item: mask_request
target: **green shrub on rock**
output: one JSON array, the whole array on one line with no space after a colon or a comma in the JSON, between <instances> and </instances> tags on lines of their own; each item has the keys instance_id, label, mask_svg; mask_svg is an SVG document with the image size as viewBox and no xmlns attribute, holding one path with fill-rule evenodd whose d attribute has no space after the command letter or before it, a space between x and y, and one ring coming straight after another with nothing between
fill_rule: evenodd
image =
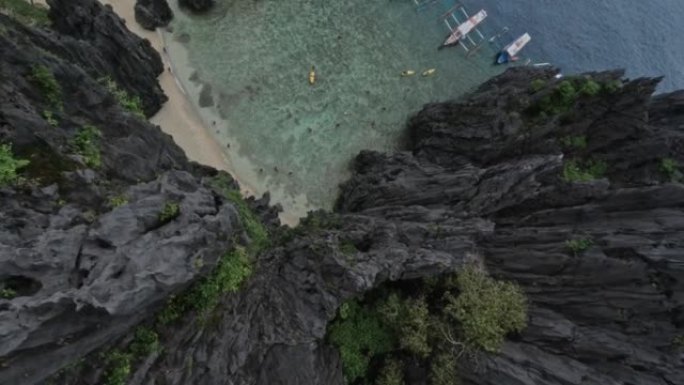
<instances>
[{"instance_id":1,"label":"green shrub on rock","mask_svg":"<svg viewBox=\"0 0 684 385\"><path fill-rule=\"evenodd\" d=\"M524 295L518 286L512 283L494 280L481 270L469 264L458 274L456 281L459 292L459 296L454 296L449 293L445 295L447 302L445 313L451 319L458 322L464 343L468 348L481 349L488 352L497 352L502 344L506 335L512 332L521 332L527 325L527 303Z\"/></svg>"},{"instance_id":2,"label":"green shrub on rock","mask_svg":"<svg viewBox=\"0 0 684 385\"><path fill-rule=\"evenodd\" d=\"M78 154L82 156L86 165L92 168L98 168L101 166L100 143L101 132L97 128L91 125L84 125L77 133L73 140L73 144Z\"/></svg>"},{"instance_id":3,"label":"green shrub on rock","mask_svg":"<svg viewBox=\"0 0 684 385\"><path fill-rule=\"evenodd\" d=\"M379 315L375 312L363 307L356 301L351 301L343 304L339 310L339 316L329 327L329 341L338 348L342 360L345 377L348 383L352 383L357 379L365 376L372 358L377 355L385 353L391 350L394 344L390 331L383 323Z\"/></svg>"},{"instance_id":4,"label":"green shrub on rock","mask_svg":"<svg viewBox=\"0 0 684 385\"><path fill-rule=\"evenodd\" d=\"M591 79L587 79L582 85L579 92L583 95L586 96L594 96L598 94L601 90L601 85L595 81Z\"/></svg>"},{"instance_id":5,"label":"green shrub on rock","mask_svg":"<svg viewBox=\"0 0 684 385\"><path fill-rule=\"evenodd\" d=\"M607 169L606 163L602 161L588 161L583 164L574 160L565 161L562 177L567 182L588 182L603 177Z\"/></svg>"},{"instance_id":6,"label":"green shrub on rock","mask_svg":"<svg viewBox=\"0 0 684 385\"><path fill-rule=\"evenodd\" d=\"M455 358L452 354L446 353L439 353L431 360L429 379L431 385L457 385L460 383Z\"/></svg>"},{"instance_id":7,"label":"green shrub on rock","mask_svg":"<svg viewBox=\"0 0 684 385\"><path fill-rule=\"evenodd\" d=\"M159 220L162 224L170 221L174 219L180 215L180 208L178 203L174 202L167 202L164 206L161 213L159 215Z\"/></svg>"},{"instance_id":8,"label":"green shrub on rock","mask_svg":"<svg viewBox=\"0 0 684 385\"><path fill-rule=\"evenodd\" d=\"M62 103L62 92L61 87L56 79L50 69L43 65L34 65L32 69L29 79L40 89L43 95L48 101L51 107L56 110L61 111L63 108Z\"/></svg>"},{"instance_id":9,"label":"green shrub on rock","mask_svg":"<svg viewBox=\"0 0 684 385\"><path fill-rule=\"evenodd\" d=\"M401 361L391 358L384 361L384 365L380 371L374 385L404 385L403 374L403 369Z\"/></svg>"},{"instance_id":10,"label":"green shrub on rock","mask_svg":"<svg viewBox=\"0 0 684 385\"><path fill-rule=\"evenodd\" d=\"M28 165L30 161L21 159L16 159L13 154L12 149L10 144L0 144L0 186L3 186L15 183L17 180L17 170Z\"/></svg>"},{"instance_id":11,"label":"green shrub on rock","mask_svg":"<svg viewBox=\"0 0 684 385\"><path fill-rule=\"evenodd\" d=\"M26 0L0 0L0 13L7 14L23 24L28 25L46 26L50 24L50 20L48 16L48 9L41 5L33 4Z\"/></svg>"},{"instance_id":12,"label":"green shrub on rock","mask_svg":"<svg viewBox=\"0 0 684 385\"><path fill-rule=\"evenodd\" d=\"M104 381L104 385L126 385L129 376L131 371L131 354L122 352L117 350L115 350L106 355L105 360L107 368L105 372Z\"/></svg>"},{"instance_id":13,"label":"green shrub on rock","mask_svg":"<svg viewBox=\"0 0 684 385\"><path fill-rule=\"evenodd\" d=\"M142 101L137 95L131 96L123 89L121 89L115 81L108 76L99 79L99 81L115 98L120 106L129 111L140 118L145 119L145 115L142 106Z\"/></svg>"}]
</instances>

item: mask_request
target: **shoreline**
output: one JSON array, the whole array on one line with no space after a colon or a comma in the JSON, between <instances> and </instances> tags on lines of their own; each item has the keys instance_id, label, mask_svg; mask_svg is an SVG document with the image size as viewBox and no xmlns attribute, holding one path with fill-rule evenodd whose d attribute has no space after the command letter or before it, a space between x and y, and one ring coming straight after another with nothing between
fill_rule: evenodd
<instances>
[{"instance_id":1,"label":"shoreline","mask_svg":"<svg viewBox=\"0 0 684 385\"><path fill-rule=\"evenodd\" d=\"M162 31L158 28L154 31L145 30L135 21L134 12L135 0L99 0L102 4L110 5L116 14L124 20L127 28L133 33L140 37L149 41L154 49L160 54L165 70L158 78L159 83L163 91L169 99L155 115L150 118L149 122L160 127L164 133L169 134L190 160L227 172L238 182L242 196L259 198L255 193L256 189L245 181L237 178L237 173L234 166L224 152L219 142L215 139L194 105L189 99L188 93L183 86L181 81L175 76L174 65L165 49L166 45ZM280 212L279 217L281 224L293 227L299 222L300 218L290 213Z\"/></svg>"}]
</instances>

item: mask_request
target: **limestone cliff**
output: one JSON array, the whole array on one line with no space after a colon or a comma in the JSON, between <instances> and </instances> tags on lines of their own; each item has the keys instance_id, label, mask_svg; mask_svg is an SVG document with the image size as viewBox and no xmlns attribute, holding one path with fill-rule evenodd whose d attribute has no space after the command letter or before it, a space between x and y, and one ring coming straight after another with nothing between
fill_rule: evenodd
<instances>
[{"instance_id":1,"label":"limestone cliff","mask_svg":"<svg viewBox=\"0 0 684 385\"><path fill-rule=\"evenodd\" d=\"M682 184L684 92L652 96L658 79L624 80L620 71L590 74L557 80L553 70L511 69L459 100L427 105L408 122L408 148L395 154L363 152L353 161L354 175L342 188L335 213L314 213L295 230L277 228L266 200L249 204L258 215L248 215L245 204L228 198L215 185L216 172L189 162L170 138L148 123L116 95L138 96L145 116L154 113L164 99L154 78L161 71L159 58L148 44L134 37L110 10L91 0L51 2L52 28L28 28L0 15L0 143L11 143L15 156L31 162L19 170L20 181L0 189L0 288L14 291L0 300L0 384L344 384L342 364L337 350L326 342L326 331L341 304L378 286L459 271L467 262L480 261L494 277L519 283L529 300L528 327L507 339L500 352L458 362L464 384L577 385L684 384L684 188ZM227 250L253 250L267 232L271 248L255 254L254 274L235 290L220 297L207 314L177 300L213 274ZM48 69L61 87L60 106L51 98L39 69ZM139 348L138 324L155 330L155 349ZM76 139L97 131L99 162ZM427 384L426 376L418 365L406 372L406 384ZM235 189L236 185L223 177L224 187ZM259 231L257 217L268 225ZM202 301L206 292L188 298Z\"/></svg>"}]
</instances>

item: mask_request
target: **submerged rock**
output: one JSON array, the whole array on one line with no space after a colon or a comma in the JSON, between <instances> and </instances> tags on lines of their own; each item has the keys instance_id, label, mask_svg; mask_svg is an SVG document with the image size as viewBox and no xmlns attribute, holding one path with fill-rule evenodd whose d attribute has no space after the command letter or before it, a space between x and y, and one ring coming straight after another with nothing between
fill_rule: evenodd
<instances>
[{"instance_id":1,"label":"submerged rock","mask_svg":"<svg viewBox=\"0 0 684 385\"><path fill-rule=\"evenodd\" d=\"M137 0L135 6L135 19L142 27L148 30L154 30L159 27L164 27L168 25L173 18L173 13L166 0Z\"/></svg>"},{"instance_id":2,"label":"submerged rock","mask_svg":"<svg viewBox=\"0 0 684 385\"><path fill-rule=\"evenodd\" d=\"M209 10L215 4L215 0L179 0L180 7L186 7L194 11L199 12L203 12Z\"/></svg>"}]
</instances>

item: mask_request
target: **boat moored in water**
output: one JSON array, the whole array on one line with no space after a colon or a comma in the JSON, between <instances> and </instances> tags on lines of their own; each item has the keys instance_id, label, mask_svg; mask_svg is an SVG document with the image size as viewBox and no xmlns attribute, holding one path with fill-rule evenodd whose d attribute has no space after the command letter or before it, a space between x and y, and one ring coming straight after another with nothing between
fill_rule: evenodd
<instances>
[{"instance_id":1,"label":"boat moored in water","mask_svg":"<svg viewBox=\"0 0 684 385\"><path fill-rule=\"evenodd\" d=\"M483 9L478 12L454 29L446 39L443 44L443 46L451 46L456 44L464 37L479 25L487 16L487 12Z\"/></svg>"},{"instance_id":2,"label":"boat moored in water","mask_svg":"<svg viewBox=\"0 0 684 385\"><path fill-rule=\"evenodd\" d=\"M525 45L531 41L531 36L527 33L525 33L516 39L516 40L504 47L502 51L497 54L496 59L496 64L505 64L517 60L516 54L525 47Z\"/></svg>"}]
</instances>

